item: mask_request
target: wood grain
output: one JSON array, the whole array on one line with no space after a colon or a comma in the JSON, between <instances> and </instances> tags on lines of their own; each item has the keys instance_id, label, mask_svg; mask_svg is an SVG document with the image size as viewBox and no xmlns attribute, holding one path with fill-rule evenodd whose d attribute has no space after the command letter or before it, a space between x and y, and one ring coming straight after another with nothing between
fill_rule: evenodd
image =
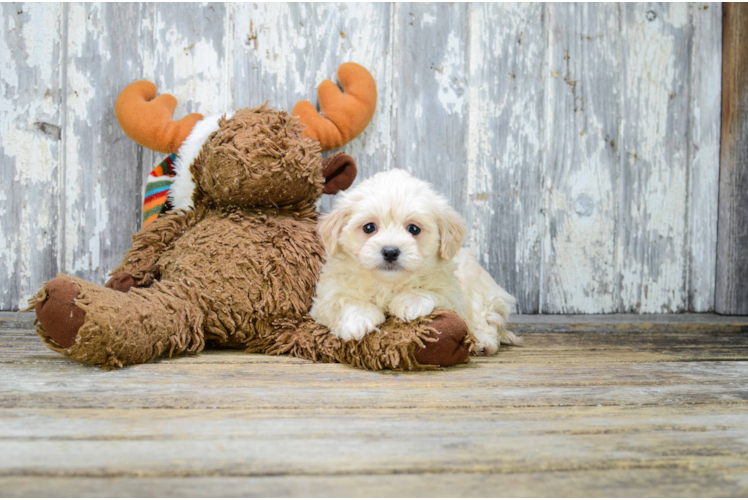
<instances>
[{"instance_id":1,"label":"wood grain","mask_svg":"<svg viewBox=\"0 0 748 500\"><path fill-rule=\"evenodd\" d=\"M6 476L97 477L194 477L220 475L237 477L292 476L470 473L505 474L641 468L641 469L702 467L744 470L748 465L740 437L746 432L746 423L737 407L704 414L667 412L607 410L575 411L564 408L548 412L520 411L478 412L473 416L463 410L429 415L418 412L379 412L375 413L323 411L311 413L285 412L281 415L263 411L200 411L166 410L133 412L129 410L33 412L0 413L4 426L3 446L13 455L0 458L0 467ZM27 429L30 418L45 432L29 433ZM669 442L667 449L657 447Z\"/></svg>"},{"instance_id":2,"label":"wood grain","mask_svg":"<svg viewBox=\"0 0 748 500\"><path fill-rule=\"evenodd\" d=\"M174 115L180 116L193 112L199 112L205 115L219 114L234 109L233 95L229 90L229 69L227 59L227 26L228 8L226 4L214 3L199 5L174 3L170 4L147 4L147 15L151 19L150 34L153 38L146 76L150 77L162 91L171 93L180 100Z\"/></svg>"},{"instance_id":3,"label":"wood grain","mask_svg":"<svg viewBox=\"0 0 748 500\"><path fill-rule=\"evenodd\" d=\"M688 311L709 311L714 309L717 256L716 252L719 190L720 138L720 120L717 115L721 113L722 17L722 5L718 3L691 4L693 31L690 70L690 113L688 226Z\"/></svg>"},{"instance_id":4,"label":"wood grain","mask_svg":"<svg viewBox=\"0 0 748 500\"><path fill-rule=\"evenodd\" d=\"M121 260L123 254L130 246L130 236L139 229L142 194L140 190L144 170L139 162L138 145L124 137L114 114L114 103L122 86L139 78L143 70L142 54L139 46L142 6L135 4L70 4L65 6L66 46L64 63L65 86L64 145L60 225L61 272L80 276L97 284L103 284L112 268Z\"/></svg>"},{"instance_id":5,"label":"wood grain","mask_svg":"<svg viewBox=\"0 0 748 500\"><path fill-rule=\"evenodd\" d=\"M16 4L4 3L2 7L3 34L0 38L0 178L0 258L0 310L12 310L24 305L42 282L54 276L59 268L60 237L58 230L62 120L60 108L63 86L58 68L62 47L57 35L61 32L63 6L59 4Z\"/></svg>"},{"instance_id":6,"label":"wood grain","mask_svg":"<svg viewBox=\"0 0 748 500\"><path fill-rule=\"evenodd\" d=\"M713 496L744 497L748 491L744 484L745 468L731 467L688 470L672 468L662 475L661 469L630 468L603 470L570 470L561 472L515 473L510 476L480 473L403 474L320 476L232 477L227 476L190 478L106 478L55 478L35 476L0 478L0 488L10 496L38 497L42 496L107 497L115 496L213 497L217 491L229 497L420 497L428 495L450 497L572 497L582 492L595 497L611 496L640 497L646 496L669 497L708 497Z\"/></svg>"},{"instance_id":7,"label":"wood grain","mask_svg":"<svg viewBox=\"0 0 748 500\"><path fill-rule=\"evenodd\" d=\"M544 254L543 311L570 313L613 312L619 308L616 266L617 217L618 205L612 193L617 192L619 179L622 105L620 96L621 50L619 9L616 4L559 4L550 6L549 47L549 95L548 126L554 135L547 140L548 148L545 173L548 192Z\"/></svg>"},{"instance_id":8,"label":"wood grain","mask_svg":"<svg viewBox=\"0 0 748 500\"><path fill-rule=\"evenodd\" d=\"M725 314L748 314L748 208L748 9L744 4L726 3L724 7L722 89L722 121L719 211L719 236L717 248L717 271L715 303L716 311Z\"/></svg>"},{"instance_id":9,"label":"wood grain","mask_svg":"<svg viewBox=\"0 0 748 500\"><path fill-rule=\"evenodd\" d=\"M746 340L744 334L587 334L527 334L525 348L505 348L496 357L480 358L452 370L415 374L392 372L367 372L333 364L317 364L281 357L250 355L235 351L212 351L198 356L182 357L109 373L76 364L44 349L33 337L25 341L14 335L3 335L3 385L0 389L0 408L199 408L310 409L322 406L341 409L454 409L468 405L481 408L581 406L659 406L742 404L748 393L739 381L746 368Z\"/></svg>"},{"instance_id":10,"label":"wood grain","mask_svg":"<svg viewBox=\"0 0 748 500\"><path fill-rule=\"evenodd\" d=\"M543 163L543 134L546 129L545 112L546 55L545 10L541 4L475 4L470 7L470 56L467 158L467 195L465 199L465 215L469 228L467 245L482 264L503 287L511 291L518 301L518 310L527 313L539 313L543 222L543 171L537 167Z\"/></svg>"},{"instance_id":11,"label":"wood grain","mask_svg":"<svg viewBox=\"0 0 748 500\"><path fill-rule=\"evenodd\" d=\"M394 143L394 156L393 167L404 169L431 183L459 210L464 210L467 156L465 144L467 136L467 118L469 101L468 72L468 45L469 4L461 3L400 3L393 6L393 35L394 55L392 83L394 87L392 139Z\"/></svg>"},{"instance_id":12,"label":"wood grain","mask_svg":"<svg viewBox=\"0 0 748 500\"><path fill-rule=\"evenodd\" d=\"M78 365L47 349L28 327L4 326L0 336L0 490L7 496L215 495L356 496L392 495L437 496L446 494L479 496L600 495L745 495L748 477L747 408L748 394L742 382L748 369L748 337L719 331L715 320L715 332L632 333L621 327L618 333L526 334L527 347L502 350L498 355L448 370L420 373L367 372L337 365L219 350L110 372ZM590 324L596 317L582 317L577 322Z\"/></svg>"},{"instance_id":13,"label":"wood grain","mask_svg":"<svg viewBox=\"0 0 748 500\"><path fill-rule=\"evenodd\" d=\"M628 4L623 7L623 105L626 110L626 119L622 132L622 164L620 198L619 270L620 276L621 312L663 313L685 311L687 303L686 282L686 239L688 124L688 74L686 61L690 60L691 32L687 4Z\"/></svg>"}]
</instances>

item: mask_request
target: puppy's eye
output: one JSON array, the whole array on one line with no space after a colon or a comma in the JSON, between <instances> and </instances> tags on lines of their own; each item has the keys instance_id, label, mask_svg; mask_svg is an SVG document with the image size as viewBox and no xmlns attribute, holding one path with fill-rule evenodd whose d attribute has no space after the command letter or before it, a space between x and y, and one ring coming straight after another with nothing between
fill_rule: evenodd
<instances>
[{"instance_id":1,"label":"puppy's eye","mask_svg":"<svg viewBox=\"0 0 748 500\"><path fill-rule=\"evenodd\" d=\"M417 226L413 224L411 224L407 226L407 230L414 236L418 235L421 231L421 229Z\"/></svg>"},{"instance_id":2,"label":"puppy's eye","mask_svg":"<svg viewBox=\"0 0 748 500\"><path fill-rule=\"evenodd\" d=\"M363 231L368 234L375 232L377 228L376 224L372 223L368 223L363 226Z\"/></svg>"}]
</instances>

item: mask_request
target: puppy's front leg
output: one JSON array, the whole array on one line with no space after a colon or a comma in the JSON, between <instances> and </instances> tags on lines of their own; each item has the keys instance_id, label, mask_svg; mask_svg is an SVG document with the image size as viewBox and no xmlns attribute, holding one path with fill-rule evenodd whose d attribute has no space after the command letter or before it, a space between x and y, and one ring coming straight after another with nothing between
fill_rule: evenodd
<instances>
[{"instance_id":1,"label":"puppy's front leg","mask_svg":"<svg viewBox=\"0 0 748 500\"><path fill-rule=\"evenodd\" d=\"M428 315L432 312L439 302L438 297L432 293L426 292L420 292L416 293L410 292L403 292L394 297L391 301L388 307L389 313L404 321L409 322L417 318Z\"/></svg>"},{"instance_id":2,"label":"puppy's front leg","mask_svg":"<svg viewBox=\"0 0 748 500\"><path fill-rule=\"evenodd\" d=\"M377 326L385 321L385 316L383 312L373 304L365 303L358 303L354 304L347 304L343 308L340 320L336 327L332 331L333 334L345 341L362 339L365 335L373 331L377 330Z\"/></svg>"}]
</instances>

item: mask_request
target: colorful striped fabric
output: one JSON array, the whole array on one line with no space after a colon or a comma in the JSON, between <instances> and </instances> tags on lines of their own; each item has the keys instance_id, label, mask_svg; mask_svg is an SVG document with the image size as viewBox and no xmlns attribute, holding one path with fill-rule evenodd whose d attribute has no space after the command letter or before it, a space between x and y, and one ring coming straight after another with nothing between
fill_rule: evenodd
<instances>
[{"instance_id":1,"label":"colorful striped fabric","mask_svg":"<svg viewBox=\"0 0 748 500\"><path fill-rule=\"evenodd\" d=\"M173 183L175 174L173 165L176 158L176 154L171 154L160 163L149 175L146 187L143 209L143 227L145 228L155 220L158 215L172 209L167 197L172 183Z\"/></svg>"}]
</instances>

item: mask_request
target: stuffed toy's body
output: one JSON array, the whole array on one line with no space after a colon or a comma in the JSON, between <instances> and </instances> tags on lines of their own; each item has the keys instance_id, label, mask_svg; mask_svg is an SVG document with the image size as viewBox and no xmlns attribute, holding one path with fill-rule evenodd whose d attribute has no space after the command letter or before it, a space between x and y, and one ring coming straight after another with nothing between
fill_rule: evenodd
<instances>
[{"instance_id":1,"label":"stuffed toy's body","mask_svg":"<svg viewBox=\"0 0 748 500\"><path fill-rule=\"evenodd\" d=\"M298 103L292 115L265 107L243 109L231 115L208 117L194 114L177 121L170 119L177 102L169 94L156 97L155 85L137 81L122 92L115 111L125 132L140 144L165 153L176 153L175 176L168 198L173 211L148 220L148 226L133 236L133 245L104 288L64 274L52 280L30 301L37 313L37 331L49 347L81 363L116 368L182 352L199 352L207 344L241 348L252 352L283 353L320 361L338 361L369 369L417 369L465 362L472 343L465 324L453 311L438 311L407 324L391 318L376 332L359 341L343 342L308 316L324 256L324 248L317 231L316 204L323 192L333 194L352 185L356 172L355 160L341 153L323 159L320 151L339 147L357 136L371 120L376 102L376 88L369 72L352 62L339 68L338 76L345 93L329 80L320 85L319 96L324 117L308 102Z\"/></svg>"}]
</instances>

